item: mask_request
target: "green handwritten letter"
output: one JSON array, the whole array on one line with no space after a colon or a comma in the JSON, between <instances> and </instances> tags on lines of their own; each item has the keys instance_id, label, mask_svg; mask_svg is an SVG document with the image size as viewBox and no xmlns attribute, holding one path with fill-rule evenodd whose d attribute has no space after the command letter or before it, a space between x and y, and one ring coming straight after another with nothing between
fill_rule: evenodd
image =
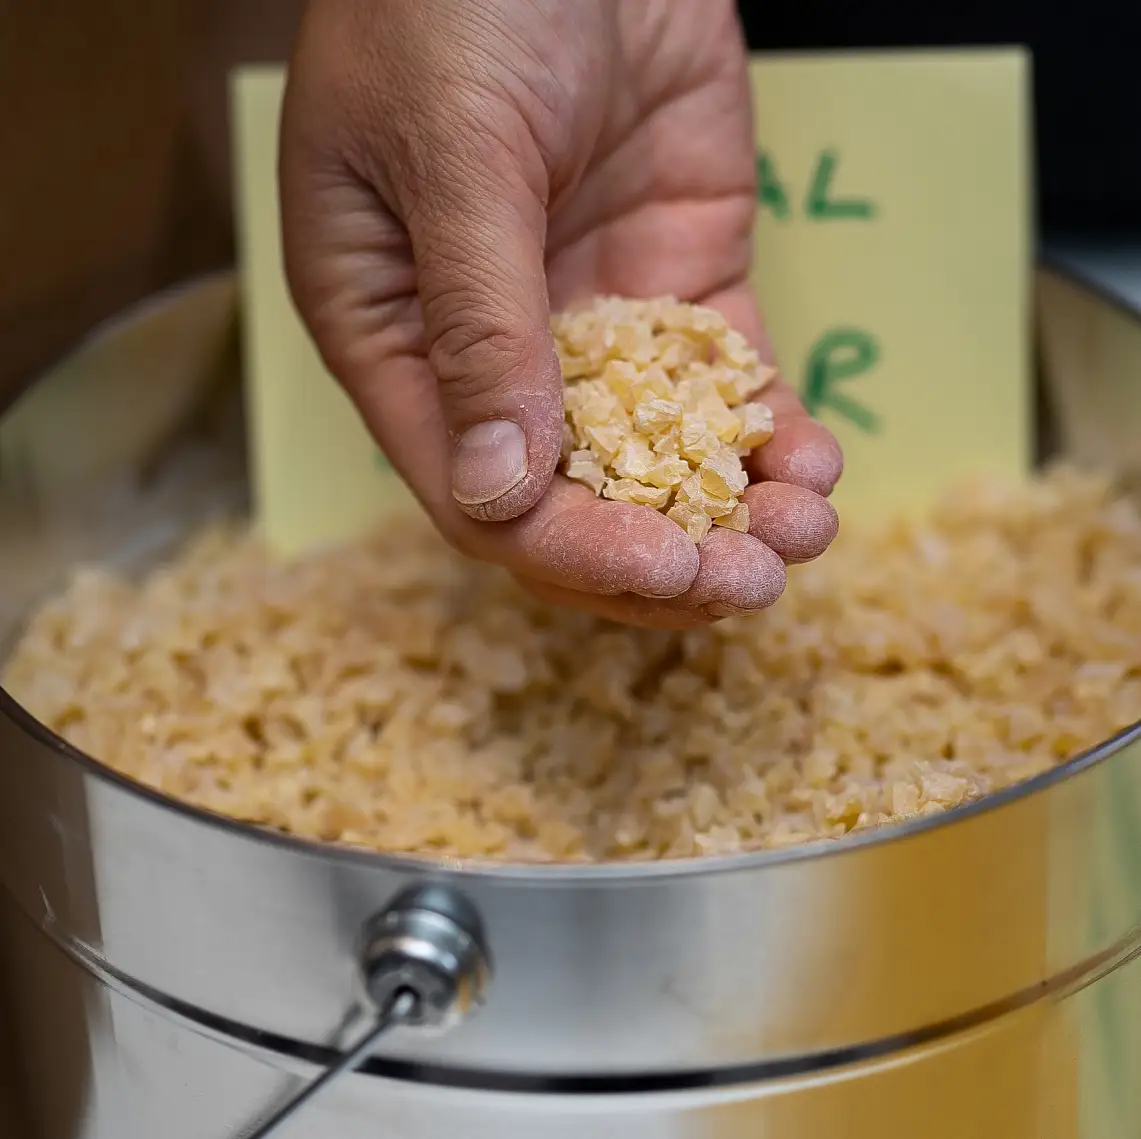
<instances>
[{"instance_id":1,"label":"green handwritten letter","mask_svg":"<svg viewBox=\"0 0 1141 1139\"><path fill-rule=\"evenodd\" d=\"M879 347L871 335L859 329L835 329L826 333L816 341L809 354L804 374L803 395L805 406L811 415L818 416L825 409L831 410L868 434L878 433L881 428L880 418L866 406L839 389L840 385L872 369L880 357Z\"/></svg>"},{"instance_id":2,"label":"green handwritten letter","mask_svg":"<svg viewBox=\"0 0 1141 1139\"><path fill-rule=\"evenodd\" d=\"M832 196L832 183L839 160L835 151L825 149L819 156L807 195L805 208L808 216L816 220L845 219L866 220L875 217L875 206L870 200L859 198L836 198Z\"/></svg>"},{"instance_id":3,"label":"green handwritten letter","mask_svg":"<svg viewBox=\"0 0 1141 1139\"><path fill-rule=\"evenodd\" d=\"M768 208L774 217L780 220L788 219L790 211L788 196L780 179L773 161L767 152L762 151L758 154L756 162L756 175L757 179L756 196L760 208Z\"/></svg>"}]
</instances>

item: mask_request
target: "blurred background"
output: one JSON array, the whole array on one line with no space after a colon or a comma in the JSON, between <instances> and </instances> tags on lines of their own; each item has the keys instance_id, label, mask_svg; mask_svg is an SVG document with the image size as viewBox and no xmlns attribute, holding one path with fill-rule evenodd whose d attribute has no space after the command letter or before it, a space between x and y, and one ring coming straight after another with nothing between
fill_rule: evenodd
<instances>
[{"instance_id":1,"label":"blurred background","mask_svg":"<svg viewBox=\"0 0 1141 1139\"><path fill-rule=\"evenodd\" d=\"M1141 28L1141 8L1108 0L1090 0L1083 4L1021 0L849 0L765 0L761 4L742 0L739 6L754 49L856 48L1026 44L1034 54L1034 99L1037 127L1038 214L1044 233L1100 235L1137 225L1141 205L1141 89L1136 80L1137 41Z\"/></svg>"},{"instance_id":2,"label":"blurred background","mask_svg":"<svg viewBox=\"0 0 1141 1139\"><path fill-rule=\"evenodd\" d=\"M171 282L232 259L226 74L234 63L285 59L304 0L0 0L0 383L5 389L38 372L97 322ZM1131 5L1092 0L1082 5L1031 3L1027 0L742 0L740 7L751 47L758 50L974 44L1026 43L1035 55L1040 225L1047 233L1111 230L1131 225L1141 198L1141 149L1135 143L1141 92L1135 80L1136 38L1141 12Z\"/></svg>"}]
</instances>

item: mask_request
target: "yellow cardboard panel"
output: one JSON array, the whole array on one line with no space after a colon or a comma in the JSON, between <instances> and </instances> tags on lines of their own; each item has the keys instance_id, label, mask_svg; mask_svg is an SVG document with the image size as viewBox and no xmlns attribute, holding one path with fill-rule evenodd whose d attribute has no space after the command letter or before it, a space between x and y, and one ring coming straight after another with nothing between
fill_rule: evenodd
<instances>
[{"instance_id":1,"label":"yellow cardboard panel","mask_svg":"<svg viewBox=\"0 0 1141 1139\"><path fill-rule=\"evenodd\" d=\"M289 297L282 259L276 174L278 129L285 71L279 67L255 67L237 72L233 87L240 259L245 319L246 378L251 428L252 471L257 514L264 536L274 550L286 556L358 534L390 510L408 507L412 497L380 456L347 397L329 377Z\"/></svg>"},{"instance_id":2,"label":"yellow cardboard panel","mask_svg":"<svg viewBox=\"0 0 1141 1139\"><path fill-rule=\"evenodd\" d=\"M975 471L1017 478L1028 468L1031 452L1029 401L1029 192L1028 59L1020 50L760 57L752 65L758 151L758 220L754 277L783 370L844 445L848 468L835 498L845 520L859 521L925 505L948 484Z\"/></svg>"}]
</instances>

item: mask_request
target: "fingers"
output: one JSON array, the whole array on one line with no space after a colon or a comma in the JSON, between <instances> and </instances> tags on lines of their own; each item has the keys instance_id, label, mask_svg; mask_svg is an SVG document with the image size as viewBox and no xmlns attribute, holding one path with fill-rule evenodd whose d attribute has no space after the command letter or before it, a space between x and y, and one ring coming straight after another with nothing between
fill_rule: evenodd
<instances>
[{"instance_id":1,"label":"fingers","mask_svg":"<svg viewBox=\"0 0 1141 1139\"><path fill-rule=\"evenodd\" d=\"M785 587L785 567L780 557L750 535L719 529L708 534L700 549L700 568L690 588L676 598L656 599L627 594L605 596L516 575L520 585L533 595L549 603L570 606L612 621L646 627L677 629L700 627L720 618L749 615L767 608L779 599Z\"/></svg>"},{"instance_id":2,"label":"fingers","mask_svg":"<svg viewBox=\"0 0 1141 1139\"><path fill-rule=\"evenodd\" d=\"M839 446L829 429L810 417L793 388L783 381L778 380L759 392L756 398L770 407L774 414L775 437L744 461L753 480L777 482L805 488L825 497L831 493L843 472L843 457ZM721 311L732 326L740 331L758 351L765 362L772 363L776 357L750 284L744 282L713 295L705 301Z\"/></svg>"},{"instance_id":3,"label":"fingers","mask_svg":"<svg viewBox=\"0 0 1141 1139\"><path fill-rule=\"evenodd\" d=\"M744 615L762 610L773 604L783 593L786 582L785 566L778 554L750 535L718 528L710 532L701 545L701 567L690 589L677 600L677 604L693 610L699 610L714 618Z\"/></svg>"},{"instance_id":4,"label":"fingers","mask_svg":"<svg viewBox=\"0 0 1141 1139\"><path fill-rule=\"evenodd\" d=\"M793 485L772 482L751 485L742 496L749 508L750 522L749 533L789 564L803 563L819 557L829 546L838 533L839 521L836 511L826 499L809 489Z\"/></svg>"},{"instance_id":5,"label":"fingers","mask_svg":"<svg viewBox=\"0 0 1141 1139\"><path fill-rule=\"evenodd\" d=\"M773 605L782 594L786 583L785 565L809 561L823 554L838 533L838 514L827 500L807 488L777 483L751 485L742 495L750 510L750 530L748 535L715 528L700 545L700 566L688 589L674 597L615 594L612 588L602 597L587 584L571 589L565 584L528 578L525 566L516 578L528 592L548 603L570 606L612 621L647 627L678 629L698 627L718 619L753 614ZM598 503L596 508L604 512L614 504ZM565 523L574 525L569 511ZM574 530L565 533L574 542Z\"/></svg>"},{"instance_id":6,"label":"fingers","mask_svg":"<svg viewBox=\"0 0 1141 1139\"><path fill-rule=\"evenodd\" d=\"M569 503L548 521L519 527L520 556L516 564L544 570L551 580L575 589L608 595L629 591L646 598L671 598L684 594L699 575L701 561L697 548L682 529L656 511L630 504L601 501L588 494L588 500L579 505Z\"/></svg>"},{"instance_id":7,"label":"fingers","mask_svg":"<svg viewBox=\"0 0 1141 1139\"><path fill-rule=\"evenodd\" d=\"M525 591L546 604L565 606L617 623L647 628L674 629L698 628L709 624L713 618L701 612L672 608L663 603L630 595L614 596L601 596L557 586L517 575L516 581Z\"/></svg>"},{"instance_id":8,"label":"fingers","mask_svg":"<svg viewBox=\"0 0 1141 1139\"><path fill-rule=\"evenodd\" d=\"M430 364L437 381L444 419L452 442L451 483L454 500L469 516L490 522L514 518L534 506L548 486L559 458L563 418L562 379L551 333L544 263L545 206L532 186L543 177L537 156L529 173L525 153L534 146L521 133L513 146L488 146L475 125L466 142L456 135L458 124L448 124L449 138L434 140L424 149L421 175L414 189L415 204L408 212L408 228L418 272L418 287Z\"/></svg>"},{"instance_id":9,"label":"fingers","mask_svg":"<svg viewBox=\"0 0 1141 1139\"><path fill-rule=\"evenodd\" d=\"M839 445L829 430L808 415L793 389L782 381L775 381L759 393L757 398L771 408L774 414L774 436L767 444L752 453L744 462L753 480L778 482L802 487L825 497L831 493L843 472L843 457Z\"/></svg>"}]
</instances>

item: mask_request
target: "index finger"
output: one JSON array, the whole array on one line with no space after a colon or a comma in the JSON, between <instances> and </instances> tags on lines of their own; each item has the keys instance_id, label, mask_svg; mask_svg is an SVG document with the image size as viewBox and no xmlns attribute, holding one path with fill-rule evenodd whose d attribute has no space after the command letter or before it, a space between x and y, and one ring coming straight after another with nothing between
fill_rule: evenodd
<instances>
[{"instance_id":1,"label":"index finger","mask_svg":"<svg viewBox=\"0 0 1141 1139\"><path fill-rule=\"evenodd\" d=\"M827 498L843 472L843 458L839 445L830 431L810 416L793 388L779 377L755 395L754 399L770 407L774 414L774 437L743 461L752 481L778 482L802 487ZM758 352L765 363L773 364L776 356L762 315L749 283L745 281L709 296L703 302L722 312L733 328L742 333Z\"/></svg>"},{"instance_id":2,"label":"index finger","mask_svg":"<svg viewBox=\"0 0 1141 1139\"><path fill-rule=\"evenodd\" d=\"M820 422L810 417L796 393L784 380L776 379L755 397L772 410L774 417L774 434L770 441L750 454L743 462L752 481L784 483L805 488L825 497L831 494L843 471L843 454L833 434Z\"/></svg>"}]
</instances>

